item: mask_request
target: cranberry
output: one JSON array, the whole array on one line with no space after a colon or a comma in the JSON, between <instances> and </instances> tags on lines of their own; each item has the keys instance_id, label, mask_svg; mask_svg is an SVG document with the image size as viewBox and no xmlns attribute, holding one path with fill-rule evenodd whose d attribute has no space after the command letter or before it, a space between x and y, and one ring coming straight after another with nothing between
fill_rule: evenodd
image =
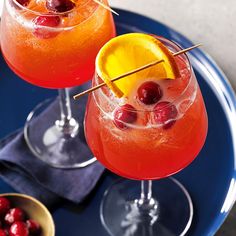
<instances>
[{"instance_id":1,"label":"cranberry","mask_svg":"<svg viewBox=\"0 0 236 236\"><path fill-rule=\"evenodd\" d=\"M170 128L175 122L176 121L172 119L174 119L177 117L178 113L177 109L176 109L175 105L171 104L170 102L164 101L163 102L159 102L154 108L154 117L155 121L159 124L163 124L163 128L166 129Z\"/></svg>"},{"instance_id":2,"label":"cranberry","mask_svg":"<svg viewBox=\"0 0 236 236\"><path fill-rule=\"evenodd\" d=\"M15 222L11 227L9 233L10 236L29 236L29 233L28 228L26 224L27 223L21 222Z\"/></svg>"},{"instance_id":3,"label":"cranberry","mask_svg":"<svg viewBox=\"0 0 236 236\"><path fill-rule=\"evenodd\" d=\"M24 221L25 217L25 214L23 210L19 208L12 208L14 209L10 209L10 210L5 216L5 223L9 225L10 225L17 221Z\"/></svg>"},{"instance_id":4,"label":"cranberry","mask_svg":"<svg viewBox=\"0 0 236 236\"><path fill-rule=\"evenodd\" d=\"M0 197L0 216L1 216L5 215L9 210L10 208L10 202L7 198L3 197Z\"/></svg>"},{"instance_id":5,"label":"cranberry","mask_svg":"<svg viewBox=\"0 0 236 236\"><path fill-rule=\"evenodd\" d=\"M0 230L0 236L7 236L7 234L5 230L1 229Z\"/></svg>"},{"instance_id":6,"label":"cranberry","mask_svg":"<svg viewBox=\"0 0 236 236\"><path fill-rule=\"evenodd\" d=\"M141 102L147 105L149 105L157 103L161 98L163 94L161 89L159 85L157 83L150 81L143 83L138 89L138 97Z\"/></svg>"},{"instance_id":7,"label":"cranberry","mask_svg":"<svg viewBox=\"0 0 236 236\"><path fill-rule=\"evenodd\" d=\"M41 229L39 223L34 220L30 219L26 221L27 226L30 234L35 235L39 235L41 231Z\"/></svg>"},{"instance_id":8,"label":"cranberry","mask_svg":"<svg viewBox=\"0 0 236 236\"><path fill-rule=\"evenodd\" d=\"M55 12L59 12L61 13L66 12L71 10L75 7L75 3L70 0L47 0L46 2L46 6L49 11Z\"/></svg>"},{"instance_id":9,"label":"cranberry","mask_svg":"<svg viewBox=\"0 0 236 236\"><path fill-rule=\"evenodd\" d=\"M57 35L58 35L59 32L53 31L53 29L48 29L43 26L51 27L55 27L59 26L61 22L61 18L58 16L52 15L48 15L46 16L39 16L34 19L33 22L35 26L34 27L34 35L39 38L44 39L46 39L54 37Z\"/></svg>"},{"instance_id":10,"label":"cranberry","mask_svg":"<svg viewBox=\"0 0 236 236\"><path fill-rule=\"evenodd\" d=\"M137 114L136 110L133 106L129 104L126 104L122 106L115 109L114 114L114 123L118 128L123 129L127 128L126 124L124 123L134 123L137 119Z\"/></svg>"},{"instance_id":11,"label":"cranberry","mask_svg":"<svg viewBox=\"0 0 236 236\"><path fill-rule=\"evenodd\" d=\"M23 6L27 6L29 4L30 0L16 0L17 2Z\"/></svg>"}]
</instances>

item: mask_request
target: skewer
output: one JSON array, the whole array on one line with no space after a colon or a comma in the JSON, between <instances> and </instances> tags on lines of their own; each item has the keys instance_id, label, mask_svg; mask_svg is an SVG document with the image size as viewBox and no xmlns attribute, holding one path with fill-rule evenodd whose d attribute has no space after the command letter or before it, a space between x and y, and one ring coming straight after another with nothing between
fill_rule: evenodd
<instances>
[{"instance_id":1,"label":"skewer","mask_svg":"<svg viewBox=\"0 0 236 236\"><path fill-rule=\"evenodd\" d=\"M108 6L104 4L98 0L92 0L95 2L100 5L107 10L108 10L115 14L119 16L119 14L111 8Z\"/></svg>"},{"instance_id":2,"label":"skewer","mask_svg":"<svg viewBox=\"0 0 236 236\"><path fill-rule=\"evenodd\" d=\"M114 82L118 80L133 74L148 68L158 64L162 62L164 62L163 58L162 60L160 60L154 61L150 63L135 69L119 76L115 78L111 79L111 82ZM100 84L82 92L72 97L76 100L80 98L82 96L92 92L106 85L108 85L104 82ZM202 44L197 44L193 46L179 51L175 53L173 53L173 56L176 56L189 51L195 48L202 46Z\"/></svg>"}]
</instances>

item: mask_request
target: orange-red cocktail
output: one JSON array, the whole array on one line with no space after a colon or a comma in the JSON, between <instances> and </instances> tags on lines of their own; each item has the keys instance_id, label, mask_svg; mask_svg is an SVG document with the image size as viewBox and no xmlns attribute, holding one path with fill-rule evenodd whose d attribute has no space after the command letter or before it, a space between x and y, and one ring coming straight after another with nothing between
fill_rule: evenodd
<instances>
[{"instance_id":1,"label":"orange-red cocktail","mask_svg":"<svg viewBox=\"0 0 236 236\"><path fill-rule=\"evenodd\" d=\"M102 45L115 35L115 29L113 19L111 13L96 3L92 0L79 0L67 13L55 12L51 14L44 1L30 0L25 6L21 7L16 4L23 0L8 0L2 16L2 32L4 32L1 39L2 51L7 62L11 69L23 79L35 85L50 88L62 88L75 86L83 83L92 78L94 71L94 63L96 55ZM104 0L104 4L108 3Z\"/></svg>"},{"instance_id":2,"label":"orange-red cocktail","mask_svg":"<svg viewBox=\"0 0 236 236\"><path fill-rule=\"evenodd\" d=\"M164 79L158 80L149 77L140 79L132 88L128 98L118 99L107 88L96 91L91 95L88 103L86 119L86 135L88 143L94 154L104 166L117 174L127 178L142 180L159 179L173 174L184 168L191 163L198 154L204 144L208 128L207 116L203 99L194 74L188 60L185 55L180 55L175 58L180 74L176 79ZM155 90L155 86L158 86L157 91L159 98L150 105L147 100L140 100L140 93L142 93L142 86L146 86L150 90ZM173 51L180 50L177 46L165 39L161 39ZM94 81L95 85L101 80L98 77ZM122 79L128 82L130 77ZM145 93L149 91L144 90Z\"/></svg>"}]
</instances>

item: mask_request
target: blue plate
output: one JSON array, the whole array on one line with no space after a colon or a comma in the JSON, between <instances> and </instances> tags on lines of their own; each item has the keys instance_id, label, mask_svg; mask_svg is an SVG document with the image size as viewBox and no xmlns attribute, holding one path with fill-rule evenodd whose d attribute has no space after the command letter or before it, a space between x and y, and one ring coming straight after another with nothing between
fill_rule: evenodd
<instances>
[{"instance_id":1,"label":"blue plate","mask_svg":"<svg viewBox=\"0 0 236 236\"><path fill-rule=\"evenodd\" d=\"M192 197L194 204L194 220L188 235L195 236L214 235L225 219L234 202L236 194L235 179L236 173L235 168L236 127L235 128L236 114L236 99L233 91L225 76L212 59L200 49L196 49L189 53L206 105L209 119L209 130L207 139L204 147L196 160L188 167L176 176L188 189ZM55 96L56 91L39 88L26 83L22 80L17 78L6 65L2 57L0 57L0 138L5 136L10 132L24 125L25 119L28 114L34 106L44 99L50 97ZM113 181L116 176L107 172L103 177L96 188L89 197L82 205L78 206L66 204L58 208L53 210L53 215L56 225L57 236L75 236L79 235L86 236L108 236L101 224L99 216L99 208L102 197L105 190ZM163 24L137 14L117 9L121 16L115 18L118 33L121 34L129 32L145 32L160 35L175 41L183 47L187 47L193 44L188 39ZM15 191L0 179L0 192L10 192Z\"/></svg>"}]
</instances>

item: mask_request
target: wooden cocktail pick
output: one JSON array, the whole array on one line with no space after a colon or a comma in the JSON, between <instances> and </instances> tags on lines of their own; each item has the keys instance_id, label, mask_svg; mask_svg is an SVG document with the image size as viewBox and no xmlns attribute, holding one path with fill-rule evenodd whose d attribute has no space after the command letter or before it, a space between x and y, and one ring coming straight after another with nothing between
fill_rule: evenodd
<instances>
[{"instance_id":1,"label":"wooden cocktail pick","mask_svg":"<svg viewBox=\"0 0 236 236\"><path fill-rule=\"evenodd\" d=\"M133 70L119 76L115 78L111 79L111 82L113 82L128 76L143 70L158 64L164 61L165 60L157 60L145 65ZM105 83L102 83L100 84L82 92L72 97L76 100L80 98L82 96L92 92L108 84ZM190 47L179 51L175 53L173 53L173 56L176 56L189 51L195 48L202 46L202 44L197 44L195 45Z\"/></svg>"},{"instance_id":2,"label":"wooden cocktail pick","mask_svg":"<svg viewBox=\"0 0 236 236\"><path fill-rule=\"evenodd\" d=\"M101 2L99 1L101 0L92 0L95 2L100 5L107 10L108 10L117 15L120 15L118 13L108 6Z\"/></svg>"}]
</instances>

